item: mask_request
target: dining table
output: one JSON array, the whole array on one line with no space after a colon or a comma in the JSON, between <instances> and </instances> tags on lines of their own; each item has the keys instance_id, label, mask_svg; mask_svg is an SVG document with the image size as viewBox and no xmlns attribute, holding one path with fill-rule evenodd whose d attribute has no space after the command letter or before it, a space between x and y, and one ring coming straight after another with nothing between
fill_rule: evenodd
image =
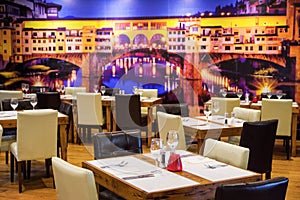
<instances>
[{"instance_id":1,"label":"dining table","mask_svg":"<svg viewBox=\"0 0 300 200\"><path fill-rule=\"evenodd\" d=\"M68 117L68 116L59 112L58 113L58 118L57 116L60 133L60 137L61 153L61 158L67 161L67 149L68 145L67 138L67 134L66 129L69 122ZM18 128L17 125L17 112L24 112L22 111L0 111L0 123L3 128Z\"/></svg>"},{"instance_id":2,"label":"dining table","mask_svg":"<svg viewBox=\"0 0 300 200\"><path fill-rule=\"evenodd\" d=\"M243 123L244 121L240 119L234 118L225 118L224 116L214 115L212 116L208 116L208 118L205 116L186 117L182 117L182 122L185 134L197 140L197 142L198 150L197 148L198 153L202 153L202 146L206 138L211 138L218 139L222 137L236 136L240 136L242 131Z\"/></svg>"},{"instance_id":3,"label":"dining table","mask_svg":"<svg viewBox=\"0 0 300 200\"><path fill-rule=\"evenodd\" d=\"M165 168L161 168L155 165L154 158L151 153L117 157L86 161L82 162L82 167L91 170L94 174L96 184L104 187L115 193L125 199L210 199L214 199L216 189L219 185L246 182L252 182L261 180L261 175L253 172L236 167L196 154L182 150L176 150L176 154L179 154L182 162L182 171L169 171ZM167 152L166 157L166 162L171 153Z\"/></svg>"},{"instance_id":4,"label":"dining table","mask_svg":"<svg viewBox=\"0 0 300 200\"><path fill-rule=\"evenodd\" d=\"M106 111L106 117L105 115L107 131L109 131L108 132L117 130L117 126L114 117L111 115L116 113L114 112L115 102L115 96L108 96L104 95L100 97L102 101L102 106L105 107ZM152 135L152 122L153 118L152 113L152 108L157 104L161 104L163 101L163 99L159 97L155 98L151 98L141 97L141 107L146 107L148 112L147 113L147 120L148 140L148 141L149 146L151 141ZM76 96L68 95L61 95L61 100L63 101L67 101L71 102L76 101ZM73 129L76 130L76 129L77 128Z\"/></svg>"}]
</instances>

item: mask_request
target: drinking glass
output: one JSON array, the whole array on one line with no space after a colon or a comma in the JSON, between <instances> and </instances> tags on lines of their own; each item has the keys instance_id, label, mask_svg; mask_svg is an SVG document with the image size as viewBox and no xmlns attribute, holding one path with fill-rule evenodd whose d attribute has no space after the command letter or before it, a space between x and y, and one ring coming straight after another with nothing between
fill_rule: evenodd
<instances>
[{"instance_id":1,"label":"drinking glass","mask_svg":"<svg viewBox=\"0 0 300 200\"><path fill-rule=\"evenodd\" d=\"M272 92L268 92L267 95L267 96L269 100L272 96Z\"/></svg>"},{"instance_id":2,"label":"drinking glass","mask_svg":"<svg viewBox=\"0 0 300 200\"><path fill-rule=\"evenodd\" d=\"M219 102L218 101L214 101L213 103L212 101L212 108L214 112L214 114L217 114L219 112L220 108Z\"/></svg>"},{"instance_id":3,"label":"drinking glass","mask_svg":"<svg viewBox=\"0 0 300 200\"><path fill-rule=\"evenodd\" d=\"M18 106L18 99L16 98L11 98L10 103L10 104L14 111Z\"/></svg>"},{"instance_id":4,"label":"drinking glass","mask_svg":"<svg viewBox=\"0 0 300 200\"><path fill-rule=\"evenodd\" d=\"M96 83L93 88L94 93L98 93L99 91L99 87Z\"/></svg>"},{"instance_id":5,"label":"drinking glass","mask_svg":"<svg viewBox=\"0 0 300 200\"><path fill-rule=\"evenodd\" d=\"M278 90L276 94L277 98L280 99L282 98L283 94L282 90Z\"/></svg>"},{"instance_id":6,"label":"drinking glass","mask_svg":"<svg viewBox=\"0 0 300 200\"><path fill-rule=\"evenodd\" d=\"M29 84L25 84L24 87L25 93L27 94L29 90Z\"/></svg>"},{"instance_id":7,"label":"drinking glass","mask_svg":"<svg viewBox=\"0 0 300 200\"><path fill-rule=\"evenodd\" d=\"M154 156L156 167L158 167L159 166L160 154L163 144L162 146L162 139L158 138L154 138L151 140L150 151L153 156Z\"/></svg>"},{"instance_id":8,"label":"drinking glass","mask_svg":"<svg viewBox=\"0 0 300 200\"><path fill-rule=\"evenodd\" d=\"M227 93L227 89L226 88L222 88L224 89L221 89L221 93L223 97L226 97Z\"/></svg>"},{"instance_id":9,"label":"drinking glass","mask_svg":"<svg viewBox=\"0 0 300 200\"><path fill-rule=\"evenodd\" d=\"M170 149L170 153L173 154L175 153L175 150L177 146L179 141L179 137L178 132L177 130L170 130L167 134L167 144L169 145Z\"/></svg>"},{"instance_id":10,"label":"drinking glass","mask_svg":"<svg viewBox=\"0 0 300 200\"><path fill-rule=\"evenodd\" d=\"M32 106L34 111L34 109L37 103L37 97L36 96L32 96L30 99L30 103Z\"/></svg>"},{"instance_id":11,"label":"drinking glass","mask_svg":"<svg viewBox=\"0 0 300 200\"><path fill-rule=\"evenodd\" d=\"M24 83L21 84L22 92L25 94L26 93L25 88L26 88L26 84Z\"/></svg>"},{"instance_id":12,"label":"drinking glass","mask_svg":"<svg viewBox=\"0 0 300 200\"><path fill-rule=\"evenodd\" d=\"M137 86L133 86L133 94L137 94L137 88L138 90Z\"/></svg>"},{"instance_id":13,"label":"drinking glass","mask_svg":"<svg viewBox=\"0 0 300 200\"><path fill-rule=\"evenodd\" d=\"M61 85L61 94L64 95L65 93L65 86L63 85Z\"/></svg>"},{"instance_id":14,"label":"drinking glass","mask_svg":"<svg viewBox=\"0 0 300 200\"><path fill-rule=\"evenodd\" d=\"M100 90L102 95L104 95L105 91L106 91L105 86L101 86Z\"/></svg>"},{"instance_id":15,"label":"drinking glass","mask_svg":"<svg viewBox=\"0 0 300 200\"><path fill-rule=\"evenodd\" d=\"M206 117L208 123L208 118L211 114L211 105L207 104L205 104L204 107L204 113Z\"/></svg>"},{"instance_id":16,"label":"drinking glass","mask_svg":"<svg viewBox=\"0 0 300 200\"><path fill-rule=\"evenodd\" d=\"M237 94L238 97L241 98L243 94L243 90L242 89L238 89L236 94Z\"/></svg>"},{"instance_id":17,"label":"drinking glass","mask_svg":"<svg viewBox=\"0 0 300 200\"><path fill-rule=\"evenodd\" d=\"M57 92L61 94L61 85L57 85L56 90Z\"/></svg>"}]
</instances>

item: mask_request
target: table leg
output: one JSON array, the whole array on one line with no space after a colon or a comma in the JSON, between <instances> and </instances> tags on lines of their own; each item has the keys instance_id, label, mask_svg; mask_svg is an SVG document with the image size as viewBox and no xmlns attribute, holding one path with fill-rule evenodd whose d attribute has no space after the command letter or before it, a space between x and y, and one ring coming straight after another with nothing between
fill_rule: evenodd
<instances>
[{"instance_id":1,"label":"table leg","mask_svg":"<svg viewBox=\"0 0 300 200\"><path fill-rule=\"evenodd\" d=\"M110 106L106 106L106 119L107 131L110 132L111 132L111 111Z\"/></svg>"},{"instance_id":2,"label":"table leg","mask_svg":"<svg viewBox=\"0 0 300 200\"><path fill-rule=\"evenodd\" d=\"M151 141L153 135L152 134L152 116L151 118L152 111L151 107L148 107L147 116L147 123L148 133L147 137L148 141L147 143L148 147L150 147Z\"/></svg>"},{"instance_id":3,"label":"table leg","mask_svg":"<svg viewBox=\"0 0 300 200\"><path fill-rule=\"evenodd\" d=\"M59 126L60 130L60 136L61 152L61 158L66 161L67 161L67 145L68 145L67 141L66 126L67 125L63 124Z\"/></svg>"},{"instance_id":4,"label":"table leg","mask_svg":"<svg viewBox=\"0 0 300 200\"><path fill-rule=\"evenodd\" d=\"M296 155L296 144L297 128L297 119L298 113L293 113L292 116L292 124L291 141L292 139L291 143L292 155L294 158Z\"/></svg>"},{"instance_id":5,"label":"table leg","mask_svg":"<svg viewBox=\"0 0 300 200\"><path fill-rule=\"evenodd\" d=\"M204 139L197 138L198 145L197 149L197 153L201 155L202 155L203 151L203 148L202 148L204 141Z\"/></svg>"}]
</instances>

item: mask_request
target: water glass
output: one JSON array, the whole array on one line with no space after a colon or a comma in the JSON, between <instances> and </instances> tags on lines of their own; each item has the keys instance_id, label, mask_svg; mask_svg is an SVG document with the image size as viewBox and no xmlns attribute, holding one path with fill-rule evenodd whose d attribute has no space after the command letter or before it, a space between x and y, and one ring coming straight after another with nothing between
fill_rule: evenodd
<instances>
[{"instance_id":1,"label":"water glass","mask_svg":"<svg viewBox=\"0 0 300 200\"><path fill-rule=\"evenodd\" d=\"M241 98L243 94L243 90L242 89L238 89L236 94L237 94L238 97Z\"/></svg>"},{"instance_id":2,"label":"water glass","mask_svg":"<svg viewBox=\"0 0 300 200\"><path fill-rule=\"evenodd\" d=\"M220 108L219 102L217 101L213 101L212 104L212 108L214 112L214 114L217 114L219 112Z\"/></svg>"},{"instance_id":3,"label":"water glass","mask_svg":"<svg viewBox=\"0 0 300 200\"><path fill-rule=\"evenodd\" d=\"M106 90L105 86L102 85L100 88L101 93L103 96Z\"/></svg>"},{"instance_id":4,"label":"water glass","mask_svg":"<svg viewBox=\"0 0 300 200\"><path fill-rule=\"evenodd\" d=\"M207 104L205 104L204 107L204 113L206 117L208 123L208 119L211 114L212 110L211 112L211 105Z\"/></svg>"},{"instance_id":5,"label":"water glass","mask_svg":"<svg viewBox=\"0 0 300 200\"><path fill-rule=\"evenodd\" d=\"M170 130L167 134L167 144L169 145L170 149L170 153L173 154L175 153L175 150L178 144L179 140L179 135L177 130Z\"/></svg>"},{"instance_id":6,"label":"water glass","mask_svg":"<svg viewBox=\"0 0 300 200\"><path fill-rule=\"evenodd\" d=\"M283 94L282 90L278 90L276 94L277 98L280 99L282 98Z\"/></svg>"},{"instance_id":7,"label":"water glass","mask_svg":"<svg viewBox=\"0 0 300 200\"><path fill-rule=\"evenodd\" d=\"M14 111L15 109L16 111L16 109L18 106L18 99L16 98L11 98L10 103L10 104Z\"/></svg>"},{"instance_id":8,"label":"water glass","mask_svg":"<svg viewBox=\"0 0 300 200\"><path fill-rule=\"evenodd\" d=\"M30 99L30 104L32 105L33 109L34 111L34 109L37 104L37 97L36 96L32 96Z\"/></svg>"},{"instance_id":9,"label":"water glass","mask_svg":"<svg viewBox=\"0 0 300 200\"><path fill-rule=\"evenodd\" d=\"M150 151L151 153L154 157L156 166L158 167L159 166L160 156L161 150L163 146L163 144L162 139L158 138L154 138L151 140Z\"/></svg>"},{"instance_id":10,"label":"water glass","mask_svg":"<svg viewBox=\"0 0 300 200\"><path fill-rule=\"evenodd\" d=\"M93 89L94 93L98 93L99 92L99 88L97 84L95 85L94 85Z\"/></svg>"},{"instance_id":11,"label":"water glass","mask_svg":"<svg viewBox=\"0 0 300 200\"><path fill-rule=\"evenodd\" d=\"M222 90L220 91L223 97L226 97L227 93L227 89L226 88L222 88L224 89L220 89Z\"/></svg>"}]
</instances>

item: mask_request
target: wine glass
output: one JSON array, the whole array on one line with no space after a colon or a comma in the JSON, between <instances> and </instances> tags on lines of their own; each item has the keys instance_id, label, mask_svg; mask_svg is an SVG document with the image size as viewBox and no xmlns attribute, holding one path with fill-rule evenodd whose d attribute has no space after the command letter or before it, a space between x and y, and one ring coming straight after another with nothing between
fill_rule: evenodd
<instances>
[{"instance_id":1,"label":"wine glass","mask_svg":"<svg viewBox=\"0 0 300 200\"><path fill-rule=\"evenodd\" d=\"M24 83L21 84L22 91L25 95L26 90L25 92L26 84Z\"/></svg>"},{"instance_id":2,"label":"wine glass","mask_svg":"<svg viewBox=\"0 0 300 200\"><path fill-rule=\"evenodd\" d=\"M27 94L29 90L29 84L25 84L24 87L25 93Z\"/></svg>"},{"instance_id":3,"label":"wine glass","mask_svg":"<svg viewBox=\"0 0 300 200\"><path fill-rule=\"evenodd\" d=\"M226 88L222 88L224 89L221 89L221 93L223 97L226 97L227 93L227 89Z\"/></svg>"},{"instance_id":4,"label":"wine glass","mask_svg":"<svg viewBox=\"0 0 300 200\"><path fill-rule=\"evenodd\" d=\"M272 92L268 92L267 95L267 96L269 100L272 96Z\"/></svg>"},{"instance_id":5,"label":"wine glass","mask_svg":"<svg viewBox=\"0 0 300 200\"><path fill-rule=\"evenodd\" d=\"M138 90L137 86L133 86L133 94L137 94L137 90Z\"/></svg>"},{"instance_id":6,"label":"wine glass","mask_svg":"<svg viewBox=\"0 0 300 200\"><path fill-rule=\"evenodd\" d=\"M61 94L64 95L65 93L65 86L63 85L61 85Z\"/></svg>"},{"instance_id":7,"label":"wine glass","mask_svg":"<svg viewBox=\"0 0 300 200\"><path fill-rule=\"evenodd\" d=\"M204 113L206 117L208 123L208 118L211 114L211 105L207 104L205 104L204 107Z\"/></svg>"},{"instance_id":8,"label":"wine glass","mask_svg":"<svg viewBox=\"0 0 300 200\"><path fill-rule=\"evenodd\" d=\"M34 109L37 103L37 97L36 96L32 96L30 99L30 103L32 106L34 111Z\"/></svg>"},{"instance_id":9,"label":"wine glass","mask_svg":"<svg viewBox=\"0 0 300 200\"><path fill-rule=\"evenodd\" d=\"M57 85L56 90L58 93L61 93L61 85L59 85L61 84Z\"/></svg>"},{"instance_id":10,"label":"wine glass","mask_svg":"<svg viewBox=\"0 0 300 200\"><path fill-rule=\"evenodd\" d=\"M219 102L217 101L213 101L212 104L212 108L214 112L214 114L217 114L219 112L220 108Z\"/></svg>"},{"instance_id":11,"label":"wine glass","mask_svg":"<svg viewBox=\"0 0 300 200\"><path fill-rule=\"evenodd\" d=\"M156 168L157 167L159 166L159 162L160 154L163 144L162 146L162 139L158 138L154 138L151 140L150 151L153 156L154 156Z\"/></svg>"},{"instance_id":12,"label":"wine glass","mask_svg":"<svg viewBox=\"0 0 300 200\"><path fill-rule=\"evenodd\" d=\"M237 93L238 98L241 98L243 94L243 90L242 89L238 89L236 95Z\"/></svg>"},{"instance_id":13,"label":"wine glass","mask_svg":"<svg viewBox=\"0 0 300 200\"><path fill-rule=\"evenodd\" d=\"M16 111L16 109L18 106L18 99L16 98L11 98L10 103L10 104L14 111L15 109Z\"/></svg>"},{"instance_id":14,"label":"wine glass","mask_svg":"<svg viewBox=\"0 0 300 200\"><path fill-rule=\"evenodd\" d=\"M169 145L170 149L170 153L173 154L175 153L175 150L177 146L179 141L179 137L178 132L177 130L169 130L169 132L167 134L167 144Z\"/></svg>"},{"instance_id":15,"label":"wine glass","mask_svg":"<svg viewBox=\"0 0 300 200\"><path fill-rule=\"evenodd\" d=\"M96 83L93 88L94 93L98 93L99 91L99 87Z\"/></svg>"},{"instance_id":16,"label":"wine glass","mask_svg":"<svg viewBox=\"0 0 300 200\"><path fill-rule=\"evenodd\" d=\"M278 90L276 94L277 98L280 99L282 98L283 94L282 90Z\"/></svg>"},{"instance_id":17,"label":"wine glass","mask_svg":"<svg viewBox=\"0 0 300 200\"><path fill-rule=\"evenodd\" d=\"M100 90L102 95L104 95L104 94L106 90L105 86L101 86Z\"/></svg>"}]
</instances>

